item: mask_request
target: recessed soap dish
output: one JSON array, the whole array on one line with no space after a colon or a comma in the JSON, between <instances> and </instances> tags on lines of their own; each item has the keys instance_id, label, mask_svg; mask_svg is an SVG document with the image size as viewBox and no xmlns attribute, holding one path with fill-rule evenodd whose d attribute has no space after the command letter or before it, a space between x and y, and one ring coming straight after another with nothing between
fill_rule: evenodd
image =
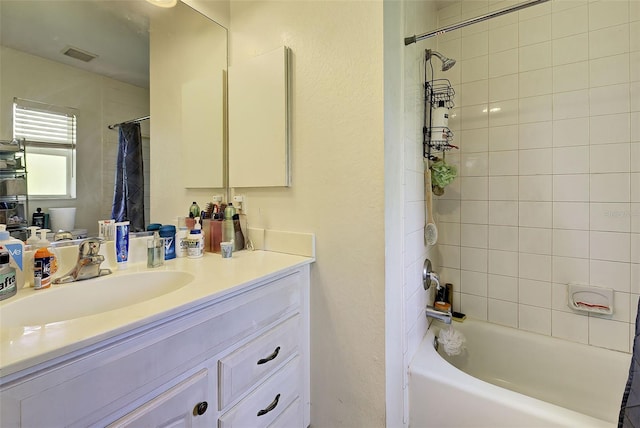
<instances>
[{"instance_id":1,"label":"recessed soap dish","mask_svg":"<svg viewBox=\"0 0 640 428\"><path fill-rule=\"evenodd\" d=\"M613 302L614 290L609 288L597 287L589 285L570 283L568 286L568 306L575 310L606 315L612 315L614 311L613 308Z\"/></svg>"}]
</instances>

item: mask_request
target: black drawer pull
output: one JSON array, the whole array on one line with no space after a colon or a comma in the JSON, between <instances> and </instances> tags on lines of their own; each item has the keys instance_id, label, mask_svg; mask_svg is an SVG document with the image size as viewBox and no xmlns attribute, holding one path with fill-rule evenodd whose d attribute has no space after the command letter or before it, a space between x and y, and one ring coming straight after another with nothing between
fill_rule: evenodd
<instances>
[{"instance_id":1,"label":"black drawer pull","mask_svg":"<svg viewBox=\"0 0 640 428\"><path fill-rule=\"evenodd\" d=\"M194 416L202 415L206 412L208 407L208 403L205 401L198 403L194 408L193 415L194 413Z\"/></svg>"},{"instance_id":2,"label":"black drawer pull","mask_svg":"<svg viewBox=\"0 0 640 428\"><path fill-rule=\"evenodd\" d=\"M270 361L275 359L279 353L280 347L278 346L274 351L274 352L265 358L258 360L257 365L265 364L266 363Z\"/></svg>"},{"instance_id":3,"label":"black drawer pull","mask_svg":"<svg viewBox=\"0 0 640 428\"><path fill-rule=\"evenodd\" d=\"M268 406L265 409L258 411L257 416L262 416L266 414L275 409L278 403L280 396L280 394L277 394L273 402Z\"/></svg>"}]
</instances>

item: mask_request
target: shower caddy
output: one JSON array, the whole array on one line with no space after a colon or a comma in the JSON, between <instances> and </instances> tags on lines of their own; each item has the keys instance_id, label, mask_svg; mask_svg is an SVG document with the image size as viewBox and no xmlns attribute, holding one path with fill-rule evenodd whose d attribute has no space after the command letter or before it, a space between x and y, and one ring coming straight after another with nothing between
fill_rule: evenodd
<instances>
[{"instance_id":1,"label":"shower caddy","mask_svg":"<svg viewBox=\"0 0 640 428\"><path fill-rule=\"evenodd\" d=\"M11 232L11 235L21 239L26 239L26 228L28 225L28 208L27 175L25 151L25 139L14 139L12 140L0 140L0 223L7 225L7 230Z\"/></svg>"},{"instance_id":2,"label":"shower caddy","mask_svg":"<svg viewBox=\"0 0 640 428\"><path fill-rule=\"evenodd\" d=\"M423 157L431 161L439 159L433 154L437 152L445 152L458 147L452 144L453 138L453 133L448 127L440 126L432 126L433 115L433 111L442 101L446 108L450 109L454 107L453 99L455 92L449 80L447 79L437 79L429 81L426 77L426 60L425 63L425 77L424 88L425 86L424 111L423 140Z\"/></svg>"}]
</instances>

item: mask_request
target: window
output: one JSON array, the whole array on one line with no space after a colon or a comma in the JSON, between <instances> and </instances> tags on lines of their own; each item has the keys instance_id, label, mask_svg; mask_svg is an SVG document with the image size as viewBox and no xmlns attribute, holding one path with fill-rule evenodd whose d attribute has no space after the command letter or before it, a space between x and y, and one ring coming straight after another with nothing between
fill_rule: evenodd
<instances>
[{"instance_id":1,"label":"window","mask_svg":"<svg viewBox=\"0 0 640 428\"><path fill-rule=\"evenodd\" d=\"M13 121L13 138L25 139L27 171L28 169L27 181L29 197L45 199L75 198L75 162L76 140L76 115L72 109L55 106L14 98Z\"/></svg>"}]
</instances>

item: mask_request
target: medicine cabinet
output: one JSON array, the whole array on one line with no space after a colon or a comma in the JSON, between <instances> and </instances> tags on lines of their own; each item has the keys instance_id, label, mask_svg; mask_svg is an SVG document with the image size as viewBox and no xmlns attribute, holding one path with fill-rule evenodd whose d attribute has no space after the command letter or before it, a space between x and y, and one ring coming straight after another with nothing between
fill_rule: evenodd
<instances>
[{"instance_id":1,"label":"medicine cabinet","mask_svg":"<svg viewBox=\"0 0 640 428\"><path fill-rule=\"evenodd\" d=\"M275 50L253 58L241 64L228 67L229 167L229 187L277 187L290 186L290 164L289 149L290 141L289 118L289 66L290 50L286 47L281 47Z\"/></svg>"}]
</instances>

